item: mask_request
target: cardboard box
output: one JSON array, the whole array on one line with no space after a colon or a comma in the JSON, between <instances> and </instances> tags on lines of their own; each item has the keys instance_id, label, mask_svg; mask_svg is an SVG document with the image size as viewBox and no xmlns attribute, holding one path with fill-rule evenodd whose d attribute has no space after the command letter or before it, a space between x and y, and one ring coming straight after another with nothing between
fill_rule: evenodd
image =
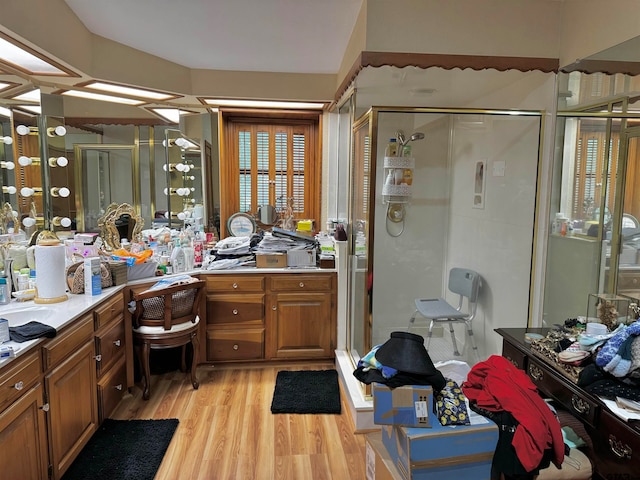
<instances>
[{"instance_id":1,"label":"cardboard box","mask_svg":"<svg viewBox=\"0 0 640 480\"><path fill-rule=\"evenodd\" d=\"M256 268L287 268L287 254L283 253L272 253L268 254L256 253Z\"/></svg>"},{"instance_id":2,"label":"cardboard box","mask_svg":"<svg viewBox=\"0 0 640 480\"><path fill-rule=\"evenodd\" d=\"M316 249L310 249L308 250L291 250L287 252L287 266L292 267L316 267Z\"/></svg>"},{"instance_id":3,"label":"cardboard box","mask_svg":"<svg viewBox=\"0 0 640 480\"><path fill-rule=\"evenodd\" d=\"M126 262L122 261L109 261L109 267L111 272L113 285L115 286L119 285L126 284L128 280L128 271L127 267Z\"/></svg>"},{"instance_id":4,"label":"cardboard box","mask_svg":"<svg viewBox=\"0 0 640 480\"><path fill-rule=\"evenodd\" d=\"M88 257L84 259L84 293L90 295L99 295L102 293L100 257Z\"/></svg>"},{"instance_id":5,"label":"cardboard box","mask_svg":"<svg viewBox=\"0 0 640 480\"><path fill-rule=\"evenodd\" d=\"M366 480L404 480L398 469L394 464L392 459L382 442L381 432L368 433L365 438L366 472Z\"/></svg>"},{"instance_id":6,"label":"cardboard box","mask_svg":"<svg viewBox=\"0 0 640 480\"><path fill-rule=\"evenodd\" d=\"M483 421L483 423L474 423L470 425L444 426L434 420L432 428L413 428L394 426L382 426L382 441L390 456L405 480L459 480L463 479L490 480L492 461L499 435L498 428L495 423L483 417L471 415L474 422Z\"/></svg>"},{"instance_id":7,"label":"cardboard box","mask_svg":"<svg viewBox=\"0 0 640 480\"><path fill-rule=\"evenodd\" d=\"M413 427L430 427L430 417L433 413L433 390L431 386L407 385L392 389L382 384L372 383L372 389L374 416L374 423L381 425L393 425Z\"/></svg>"}]
</instances>

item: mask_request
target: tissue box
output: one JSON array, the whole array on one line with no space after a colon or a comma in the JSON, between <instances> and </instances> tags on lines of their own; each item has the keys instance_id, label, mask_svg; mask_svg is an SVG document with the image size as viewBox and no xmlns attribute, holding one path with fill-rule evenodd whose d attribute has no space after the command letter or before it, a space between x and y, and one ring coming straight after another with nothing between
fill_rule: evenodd
<instances>
[{"instance_id":1,"label":"tissue box","mask_svg":"<svg viewBox=\"0 0 640 480\"><path fill-rule=\"evenodd\" d=\"M372 387L374 418L374 423L381 425L394 425L414 427L430 427L430 412L433 412L433 390L432 386L406 385L392 389L379 383L373 383Z\"/></svg>"},{"instance_id":2,"label":"tissue box","mask_svg":"<svg viewBox=\"0 0 640 480\"><path fill-rule=\"evenodd\" d=\"M92 295L98 295L102 293L101 274L100 257L88 257L84 259L84 280L85 284L84 288L85 294Z\"/></svg>"},{"instance_id":3,"label":"tissue box","mask_svg":"<svg viewBox=\"0 0 640 480\"><path fill-rule=\"evenodd\" d=\"M405 479L410 480L458 480L463 479L490 480L492 460L498 440L499 432L497 425L484 417L477 416L481 422L470 425L442 426L439 421L434 421L432 428L412 428L393 426L382 426L382 441L393 461Z\"/></svg>"},{"instance_id":4,"label":"tissue box","mask_svg":"<svg viewBox=\"0 0 640 480\"><path fill-rule=\"evenodd\" d=\"M316 249L310 250L291 250L287 252L287 267L316 267Z\"/></svg>"},{"instance_id":5,"label":"tissue box","mask_svg":"<svg viewBox=\"0 0 640 480\"><path fill-rule=\"evenodd\" d=\"M155 262L145 262L143 263L137 264L127 267L127 275L128 281L146 278L155 276L158 264Z\"/></svg>"}]
</instances>

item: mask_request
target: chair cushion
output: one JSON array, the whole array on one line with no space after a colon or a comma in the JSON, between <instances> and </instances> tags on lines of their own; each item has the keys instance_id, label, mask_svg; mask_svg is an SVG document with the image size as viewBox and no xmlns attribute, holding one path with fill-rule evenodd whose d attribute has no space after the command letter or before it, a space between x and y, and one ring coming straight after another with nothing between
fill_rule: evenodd
<instances>
[{"instance_id":1,"label":"chair cushion","mask_svg":"<svg viewBox=\"0 0 640 480\"><path fill-rule=\"evenodd\" d=\"M199 318L197 315L194 322L189 321L174 325L169 330L165 330L162 325L158 326L141 326L137 328L133 328L133 332L140 334L167 334L174 333L190 329L199 324Z\"/></svg>"},{"instance_id":2,"label":"chair cushion","mask_svg":"<svg viewBox=\"0 0 640 480\"><path fill-rule=\"evenodd\" d=\"M175 292L172 296L172 317L175 318L187 315L191 312L196 292L195 288L187 290ZM147 319L164 319L164 297L159 296L142 300L142 305L144 309L142 318Z\"/></svg>"},{"instance_id":3,"label":"chair cushion","mask_svg":"<svg viewBox=\"0 0 640 480\"><path fill-rule=\"evenodd\" d=\"M443 319L463 319L467 317L465 313L458 311L442 298L436 299L415 299L416 308L420 313L422 315L427 318L436 320Z\"/></svg>"}]
</instances>

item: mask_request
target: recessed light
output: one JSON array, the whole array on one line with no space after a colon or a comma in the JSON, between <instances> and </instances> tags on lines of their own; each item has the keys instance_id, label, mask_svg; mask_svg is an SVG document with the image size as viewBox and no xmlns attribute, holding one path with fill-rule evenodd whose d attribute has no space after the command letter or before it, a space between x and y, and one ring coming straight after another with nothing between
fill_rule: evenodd
<instances>
[{"instance_id":1,"label":"recessed light","mask_svg":"<svg viewBox=\"0 0 640 480\"><path fill-rule=\"evenodd\" d=\"M31 51L25 46L21 46L18 42L0 33L0 61L12 67L32 75L45 75L72 76L71 72L65 70L61 67L37 54Z\"/></svg>"},{"instance_id":2,"label":"recessed light","mask_svg":"<svg viewBox=\"0 0 640 480\"><path fill-rule=\"evenodd\" d=\"M171 122L176 124L179 123L180 116L181 112L179 109L171 108L152 108L151 110L158 115Z\"/></svg>"},{"instance_id":3,"label":"recessed light","mask_svg":"<svg viewBox=\"0 0 640 480\"><path fill-rule=\"evenodd\" d=\"M115 84L95 81L82 85L85 88L93 89L116 94L138 97L158 101L162 101L176 98L176 95L167 93L131 87Z\"/></svg>"},{"instance_id":4,"label":"recessed light","mask_svg":"<svg viewBox=\"0 0 640 480\"><path fill-rule=\"evenodd\" d=\"M40 103L41 98L40 89L33 89L33 90L20 94L11 98L14 100L21 101L26 101L36 103Z\"/></svg>"},{"instance_id":5,"label":"recessed light","mask_svg":"<svg viewBox=\"0 0 640 480\"><path fill-rule=\"evenodd\" d=\"M221 99L205 98L203 100L207 105L220 106L242 107L257 108L273 108L306 109L324 109L325 103L305 102L275 101L245 100Z\"/></svg>"},{"instance_id":6,"label":"recessed light","mask_svg":"<svg viewBox=\"0 0 640 480\"><path fill-rule=\"evenodd\" d=\"M136 100L120 97L96 93L77 90L67 90L60 93L64 95L93 100L104 101L134 106L138 106L144 104L145 102L140 100Z\"/></svg>"}]
</instances>

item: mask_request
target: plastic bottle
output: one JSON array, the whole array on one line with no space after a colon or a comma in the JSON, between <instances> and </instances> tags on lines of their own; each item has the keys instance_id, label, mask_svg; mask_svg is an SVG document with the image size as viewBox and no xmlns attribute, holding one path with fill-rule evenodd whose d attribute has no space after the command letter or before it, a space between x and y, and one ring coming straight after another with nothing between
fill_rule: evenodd
<instances>
[{"instance_id":1,"label":"plastic bottle","mask_svg":"<svg viewBox=\"0 0 640 480\"><path fill-rule=\"evenodd\" d=\"M397 143L396 138L391 138L388 143L385 150L385 156L388 157L393 157L397 156L398 153L397 148L398 147Z\"/></svg>"},{"instance_id":2,"label":"plastic bottle","mask_svg":"<svg viewBox=\"0 0 640 480\"><path fill-rule=\"evenodd\" d=\"M186 262L185 253L181 245L179 240L176 241L176 246L173 248L171 256L170 263L172 267L172 273L182 273L186 271Z\"/></svg>"},{"instance_id":3,"label":"plastic bottle","mask_svg":"<svg viewBox=\"0 0 640 480\"><path fill-rule=\"evenodd\" d=\"M0 304L8 304L10 301L10 295L6 277L0 277Z\"/></svg>"},{"instance_id":4,"label":"plastic bottle","mask_svg":"<svg viewBox=\"0 0 640 480\"><path fill-rule=\"evenodd\" d=\"M405 157L411 157L412 152L412 148L411 145L404 145L403 148L402 156Z\"/></svg>"}]
</instances>

